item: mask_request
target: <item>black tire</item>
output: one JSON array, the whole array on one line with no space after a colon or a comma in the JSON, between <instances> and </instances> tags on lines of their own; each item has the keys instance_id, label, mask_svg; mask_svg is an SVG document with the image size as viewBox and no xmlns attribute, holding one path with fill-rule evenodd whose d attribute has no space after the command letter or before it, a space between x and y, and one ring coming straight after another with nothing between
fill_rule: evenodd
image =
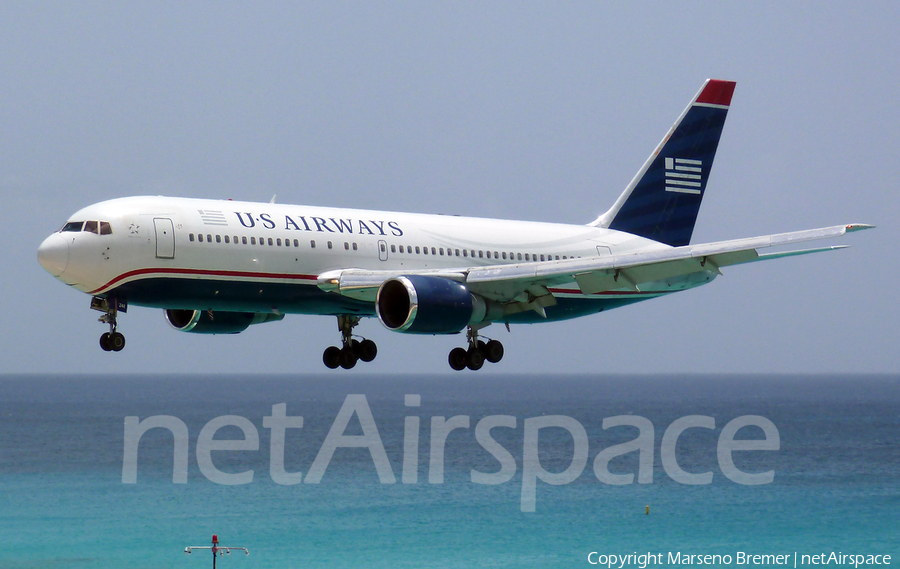
<instances>
[{"instance_id":1,"label":"black tire","mask_svg":"<svg viewBox=\"0 0 900 569\"><path fill-rule=\"evenodd\" d=\"M340 359L340 367L348 370L353 368L356 364L359 359L353 349L348 346L346 346L340 350L339 361Z\"/></svg>"},{"instance_id":2,"label":"black tire","mask_svg":"<svg viewBox=\"0 0 900 569\"><path fill-rule=\"evenodd\" d=\"M326 348L323 354L323 364L330 369L335 369L340 366L340 361L341 349L335 346L331 346Z\"/></svg>"},{"instance_id":3,"label":"black tire","mask_svg":"<svg viewBox=\"0 0 900 569\"><path fill-rule=\"evenodd\" d=\"M355 349L355 352L358 356L360 360L367 363L373 361L377 355L377 347L374 341L365 338Z\"/></svg>"},{"instance_id":4,"label":"black tire","mask_svg":"<svg viewBox=\"0 0 900 569\"><path fill-rule=\"evenodd\" d=\"M487 361L491 363L497 363L503 358L504 350L502 343L496 340L490 340L483 350Z\"/></svg>"},{"instance_id":5,"label":"black tire","mask_svg":"<svg viewBox=\"0 0 900 569\"><path fill-rule=\"evenodd\" d=\"M483 366L485 359L484 353L479 348L470 348L467 352L466 361L466 365L470 370L477 371Z\"/></svg>"},{"instance_id":6,"label":"black tire","mask_svg":"<svg viewBox=\"0 0 900 569\"><path fill-rule=\"evenodd\" d=\"M117 352L121 351L125 346L126 341L124 335L118 332L114 332L109 336L108 344L111 350Z\"/></svg>"},{"instance_id":7,"label":"black tire","mask_svg":"<svg viewBox=\"0 0 900 569\"><path fill-rule=\"evenodd\" d=\"M108 352L112 349L109 343L110 337L110 333L107 332L101 335L99 342L100 346L102 350Z\"/></svg>"},{"instance_id":8,"label":"black tire","mask_svg":"<svg viewBox=\"0 0 900 569\"><path fill-rule=\"evenodd\" d=\"M483 353L487 344L482 340L478 340L476 344L479 350L481 350Z\"/></svg>"},{"instance_id":9,"label":"black tire","mask_svg":"<svg viewBox=\"0 0 900 569\"><path fill-rule=\"evenodd\" d=\"M454 370L460 371L466 368L467 362L467 354L466 350L460 347L457 347L450 351L448 359L450 367Z\"/></svg>"}]
</instances>

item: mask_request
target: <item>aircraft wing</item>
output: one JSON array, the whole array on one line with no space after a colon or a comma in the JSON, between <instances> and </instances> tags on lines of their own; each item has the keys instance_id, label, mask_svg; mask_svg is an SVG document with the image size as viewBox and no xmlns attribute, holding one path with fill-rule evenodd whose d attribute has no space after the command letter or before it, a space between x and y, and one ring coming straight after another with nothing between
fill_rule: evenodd
<instances>
[{"instance_id":1,"label":"aircraft wing","mask_svg":"<svg viewBox=\"0 0 900 569\"><path fill-rule=\"evenodd\" d=\"M542 262L532 262L452 269L411 271L407 270L373 271L357 269L330 271L319 276L318 285L322 289L366 301L375 301L378 288L385 281L396 276L416 274L442 277L464 283L470 291L488 299L504 303L518 303L525 309L535 309L556 304L548 287L575 282L584 295L614 290L641 290L642 285L706 271L720 273L719 267L845 248L842 245L764 254L758 253L760 249L834 237L875 226L860 224L853 224L703 244L664 248L646 252Z\"/></svg>"}]
</instances>

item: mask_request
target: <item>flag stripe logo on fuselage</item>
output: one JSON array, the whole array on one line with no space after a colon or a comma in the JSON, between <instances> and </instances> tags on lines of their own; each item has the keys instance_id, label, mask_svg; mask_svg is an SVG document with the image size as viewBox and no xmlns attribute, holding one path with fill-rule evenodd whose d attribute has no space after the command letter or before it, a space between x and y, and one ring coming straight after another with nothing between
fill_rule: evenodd
<instances>
[{"instance_id":1,"label":"flag stripe logo on fuselage","mask_svg":"<svg viewBox=\"0 0 900 569\"><path fill-rule=\"evenodd\" d=\"M198 210L204 225L224 226L228 226L228 223L224 214L222 211L208 210Z\"/></svg>"}]
</instances>

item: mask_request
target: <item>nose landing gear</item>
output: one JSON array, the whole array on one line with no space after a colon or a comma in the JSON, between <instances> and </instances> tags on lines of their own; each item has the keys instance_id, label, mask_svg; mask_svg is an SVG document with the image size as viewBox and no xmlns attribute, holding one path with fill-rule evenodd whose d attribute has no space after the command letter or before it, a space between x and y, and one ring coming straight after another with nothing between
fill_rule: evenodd
<instances>
[{"instance_id":1,"label":"nose landing gear","mask_svg":"<svg viewBox=\"0 0 900 569\"><path fill-rule=\"evenodd\" d=\"M117 316L119 309L119 302L115 299L110 299L99 297L93 297L91 301L91 309L97 310L105 313L99 319L100 322L105 323L109 325L109 331L101 335L99 342L101 348L105 351L121 351L125 346L125 336L117 331Z\"/></svg>"},{"instance_id":2,"label":"nose landing gear","mask_svg":"<svg viewBox=\"0 0 900 569\"><path fill-rule=\"evenodd\" d=\"M496 363L500 361L504 354L504 349L502 343L496 340L490 339L486 342L478 339L477 329L475 329L470 326L467 330L468 349L458 347L453 349L449 354L448 361L451 368L458 371L468 368L474 371L481 369L485 361L492 363Z\"/></svg>"},{"instance_id":3,"label":"nose landing gear","mask_svg":"<svg viewBox=\"0 0 900 569\"><path fill-rule=\"evenodd\" d=\"M357 361L370 362L377 356L377 347L374 341L363 338L359 340L353 338L352 331L361 319L357 316L347 315L338 315L338 327L342 335L342 347L330 346L323 352L323 362L330 370L339 367L345 369L351 369L356 365Z\"/></svg>"}]
</instances>

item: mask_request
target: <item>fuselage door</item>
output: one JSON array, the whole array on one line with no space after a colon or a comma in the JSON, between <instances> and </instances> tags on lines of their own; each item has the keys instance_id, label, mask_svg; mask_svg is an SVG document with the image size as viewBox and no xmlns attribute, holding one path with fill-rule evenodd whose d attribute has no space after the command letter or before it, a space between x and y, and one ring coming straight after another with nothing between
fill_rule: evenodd
<instances>
[{"instance_id":1,"label":"fuselage door","mask_svg":"<svg viewBox=\"0 0 900 569\"><path fill-rule=\"evenodd\" d=\"M382 240L378 240L378 249L379 259L382 261L387 261L388 257L388 254L386 241Z\"/></svg>"},{"instance_id":2,"label":"fuselage door","mask_svg":"<svg viewBox=\"0 0 900 569\"><path fill-rule=\"evenodd\" d=\"M156 238L156 257L170 259L175 257L175 236L173 223L171 219L167 218L154 218L153 220Z\"/></svg>"}]
</instances>

